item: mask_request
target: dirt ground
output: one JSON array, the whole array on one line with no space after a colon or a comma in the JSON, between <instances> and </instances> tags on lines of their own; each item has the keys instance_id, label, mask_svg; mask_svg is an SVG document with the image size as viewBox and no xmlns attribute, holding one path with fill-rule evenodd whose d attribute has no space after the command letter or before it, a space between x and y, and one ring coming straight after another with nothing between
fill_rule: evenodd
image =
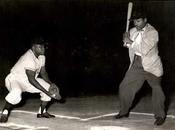
<instances>
[{"instance_id":1,"label":"dirt ground","mask_svg":"<svg viewBox=\"0 0 175 130\"><path fill-rule=\"evenodd\" d=\"M113 95L107 96L97 96L81 97L77 97L67 98L65 104L56 103L52 104L48 111L51 113L56 115L56 118L52 119L40 119L36 118L36 113L37 113L40 102L38 98L30 99L26 100L25 104L17 108L12 112L8 122L0 124L0 130L175 130L175 104L172 100L169 106L167 114L166 122L161 126L157 126L153 125L154 121L154 116L152 113L151 100L151 96L147 96L141 99L137 104L132 110L130 114L129 118L126 118L118 120L114 119L114 115L118 114L119 106L119 101L117 96ZM3 99L0 104L1 111L4 104Z\"/></svg>"}]
</instances>

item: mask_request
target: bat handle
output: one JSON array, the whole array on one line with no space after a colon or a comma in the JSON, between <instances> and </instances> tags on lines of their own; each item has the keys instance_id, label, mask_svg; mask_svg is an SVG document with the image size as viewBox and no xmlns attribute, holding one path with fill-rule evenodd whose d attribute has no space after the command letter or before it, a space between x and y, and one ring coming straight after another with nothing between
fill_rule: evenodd
<instances>
[{"instance_id":1,"label":"bat handle","mask_svg":"<svg viewBox=\"0 0 175 130\"><path fill-rule=\"evenodd\" d=\"M128 48L130 45L131 44L127 44L126 41L123 45L123 46ZM128 33L128 30L126 30L126 33Z\"/></svg>"},{"instance_id":2,"label":"bat handle","mask_svg":"<svg viewBox=\"0 0 175 130\"><path fill-rule=\"evenodd\" d=\"M125 47L127 47L127 43L125 41L123 45ZM128 32L127 28L126 31L127 32Z\"/></svg>"}]
</instances>

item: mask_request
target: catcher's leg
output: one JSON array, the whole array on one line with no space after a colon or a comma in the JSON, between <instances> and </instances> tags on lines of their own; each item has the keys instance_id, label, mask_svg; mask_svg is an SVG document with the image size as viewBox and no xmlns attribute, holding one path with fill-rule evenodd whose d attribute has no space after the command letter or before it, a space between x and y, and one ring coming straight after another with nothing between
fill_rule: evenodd
<instances>
[{"instance_id":1,"label":"catcher's leg","mask_svg":"<svg viewBox=\"0 0 175 130\"><path fill-rule=\"evenodd\" d=\"M0 118L0 122L7 122L8 120L9 114L10 116L10 111L12 110L13 106L14 105L18 104L21 100L22 99L21 97L22 91L19 86L19 84L15 81L14 81L10 83L14 86L10 88L12 89L9 89L10 92L8 94L5 98L6 102L4 107Z\"/></svg>"},{"instance_id":2,"label":"catcher's leg","mask_svg":"<svg viewBox=\"0 0 175 130\"><path fill-rule=\"evenodd\" d=\"M9 115L11 110L12 110L13 107L14 106L6 101L5 105L2 111L2 113L0 117L0 122L3 123L7 122L8 120Z\"/></svg>"},{"instance_id":3,"label":"catcher's leg","mask_svg":"<svg viewBox=\"0 0 175 130\"><path fill-rule=\"evenodd\" d=\"M50 114L47 112L47 108L48 102L44 101L43 100L40 106L39 111L37 115L37 118L55 118L55 116Z\"/></svg>"}]
</instances>

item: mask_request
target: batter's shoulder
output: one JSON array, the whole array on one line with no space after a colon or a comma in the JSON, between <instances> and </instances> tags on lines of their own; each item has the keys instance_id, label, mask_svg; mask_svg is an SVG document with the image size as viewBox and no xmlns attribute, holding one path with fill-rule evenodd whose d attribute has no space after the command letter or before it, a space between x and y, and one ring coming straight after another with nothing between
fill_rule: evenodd
<instances>
[{"instance_id":1,"label":"batter's shoulder","mask_svg":"<svg viewBox=\"0 0 175 130\"><path fill-rule=\"evenodd\" d=\"M154 27L150 24L147 24L147 29L146 27L147 31L156 31L156 32L158 31L154 28L156 27Z\"/></svg>"}]
</instances>

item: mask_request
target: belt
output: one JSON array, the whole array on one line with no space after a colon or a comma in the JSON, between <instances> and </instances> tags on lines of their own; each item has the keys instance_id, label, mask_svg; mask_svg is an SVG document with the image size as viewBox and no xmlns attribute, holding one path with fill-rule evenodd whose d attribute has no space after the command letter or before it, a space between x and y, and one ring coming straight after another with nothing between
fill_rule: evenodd
<instances>
[{"instance_id":1,"label":"belt","mask_svg":"<svg viewBox=\"0 0 175 130\"><path fill-rule=\"evenodd\" d=\"M135 52L135 55L141 56L141 54L137 52Z\"/></svg>"}]
</instances>

